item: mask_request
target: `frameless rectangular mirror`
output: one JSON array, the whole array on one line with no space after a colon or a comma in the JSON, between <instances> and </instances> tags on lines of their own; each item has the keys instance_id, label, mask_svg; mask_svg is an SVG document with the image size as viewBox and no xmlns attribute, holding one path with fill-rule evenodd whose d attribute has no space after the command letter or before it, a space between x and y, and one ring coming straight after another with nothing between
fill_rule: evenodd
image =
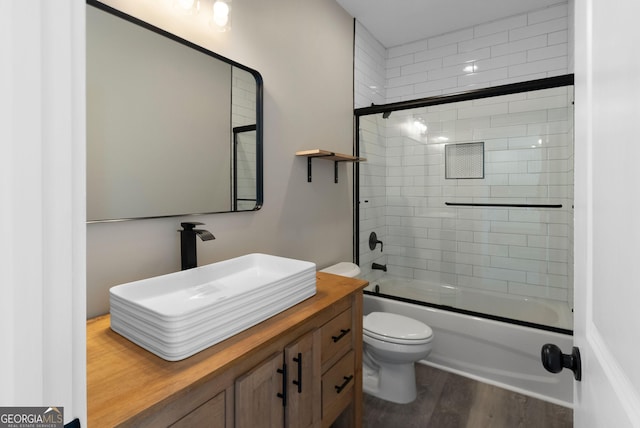
<instances>
[{"instance_id":1,"label":"frameless rectangular mirror","mask_svg":"<svg viewBox=\"0 0 640 428\"><path fill-rule=\"evenodd\" d=\"M257 210L262 206L262 78L257 71L244 66L94 0L87 0L87 218L90 222Z\"/></svg>"}]
</instances>

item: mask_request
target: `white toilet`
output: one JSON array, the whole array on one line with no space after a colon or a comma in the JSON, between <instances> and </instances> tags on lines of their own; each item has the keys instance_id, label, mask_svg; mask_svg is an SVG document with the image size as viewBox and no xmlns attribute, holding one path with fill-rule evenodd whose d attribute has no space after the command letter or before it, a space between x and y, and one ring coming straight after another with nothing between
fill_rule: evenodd
<instances>
[{"instance_id":1,"label":"white toilet","mask_svg":"<svg viewBox=\"0 0 640 428\"><path fill-rule=\"evenodd\" d=\"M414 401L417 394L414 363L426 357L432 349L433 332L430 327L419 321L401 315L381 312L373 312L363 317L363 392L388 401L402 404ZM320 271L353 277L360 273L359 267L353 263L342 262Z\"/></svg>"}]
</instances>

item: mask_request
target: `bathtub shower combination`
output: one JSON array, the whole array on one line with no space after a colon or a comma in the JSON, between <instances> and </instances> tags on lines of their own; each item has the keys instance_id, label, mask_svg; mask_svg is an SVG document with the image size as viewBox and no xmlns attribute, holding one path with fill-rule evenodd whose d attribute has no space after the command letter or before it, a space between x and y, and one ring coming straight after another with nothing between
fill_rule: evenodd
<instances>
[{"instance_id":1,"label":"bathtub shower combination","mask_svg":"<svg viewBox=\"0 0 640 428\"><path fill-rule=\"evenodd\" d=\"M356 168L356 259L370 285L365 292L365 312L384 311L410 316L429 325L434 331L433 350L424 362L568 406L572 403L572 374L551 375L540 364L540 349L544 343L556 343L562 348L571 348L573 319L573 75L568 75L444 96L357 109L357 155L368 159Z\"/></svg>"}]
</instances>

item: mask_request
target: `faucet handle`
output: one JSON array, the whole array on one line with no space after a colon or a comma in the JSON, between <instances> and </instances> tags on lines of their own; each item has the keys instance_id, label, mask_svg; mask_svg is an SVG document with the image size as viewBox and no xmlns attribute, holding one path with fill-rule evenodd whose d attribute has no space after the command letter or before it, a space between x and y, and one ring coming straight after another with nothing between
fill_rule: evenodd
<instances>
[{"instance_id":1,"label":"faucet handle","mask_svg":"<svg viewBox=\"0 0 640 428\"><path fill-rule=\"evenodd\" d=\"M200 225L204 225L204 223L198 222L181 222L181 226L185 229L183 230L193 230L196 226Z\"/></svg>"}]
</instances>

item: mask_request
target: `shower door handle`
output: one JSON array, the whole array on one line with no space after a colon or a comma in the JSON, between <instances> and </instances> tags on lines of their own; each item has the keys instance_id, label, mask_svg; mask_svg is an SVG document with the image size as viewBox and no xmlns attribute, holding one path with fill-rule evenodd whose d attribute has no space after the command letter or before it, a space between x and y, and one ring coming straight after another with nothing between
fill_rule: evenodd
<instances>
[{"instance_id":1,"label":"shower door handle","mask_svg":"<svg viewBox=\"0 0 640 428\"><path fill-rule=\"evenodd\" d=\"M573 371L575 380L581 381L581 361L579 348L573 346L571 354L563 354L559 347L553 344L546 344L542 346L541 355L542 364L546 370L552 373L560 373L564 368L568 368Z\"/></svg>"}]
</instances>

